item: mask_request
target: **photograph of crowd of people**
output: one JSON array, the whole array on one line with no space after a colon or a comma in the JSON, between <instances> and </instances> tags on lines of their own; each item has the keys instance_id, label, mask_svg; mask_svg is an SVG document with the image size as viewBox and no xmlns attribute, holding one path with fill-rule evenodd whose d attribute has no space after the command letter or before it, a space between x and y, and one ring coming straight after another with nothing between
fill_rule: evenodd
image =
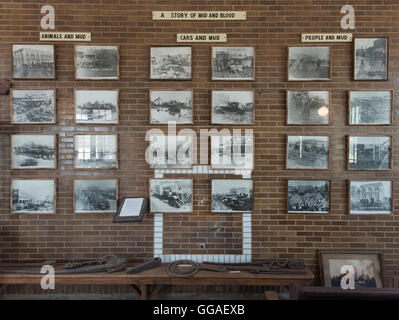
<instances>
[{"instance_id":1,"label":"photograph of crowd of people","mask_svg":"<svg viewBox=\"0 0 399 320\"><path fill-rule=\"evenodd\" d=\"M330 192L330 185L329 181L319 180L288 180L288 213L328 213L330 206L329 202Z\"/></svg>"}]
</instances>

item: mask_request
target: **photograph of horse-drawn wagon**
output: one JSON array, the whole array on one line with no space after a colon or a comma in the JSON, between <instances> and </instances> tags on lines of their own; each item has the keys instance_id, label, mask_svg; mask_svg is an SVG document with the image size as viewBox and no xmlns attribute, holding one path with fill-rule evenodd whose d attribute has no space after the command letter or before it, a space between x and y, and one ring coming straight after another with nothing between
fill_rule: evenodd
<instances>
[{"instance_id":1,"label":"photograph of horse-drawn wagon","mask_svg":"<svg viewBox=\"0 0 399 320\"><path fill-rule=\"evenodd\" d=\"M96 212L116 212L118 195L118 185L117 180L113 179L107 180L102 180L93 179L89 180L74 180L74 208L75 213Z\"/></svg>"},{"instance_id":2,"label":"photograph of horse-drawn wagon","mask_svg":"<svg viewBox=\"0 0 399 320\"><path fill-rule=\"evenodd\" d=\"M321 47L302 46L298 47L288 47L288 81L325 81L330 80L331 68L330 47Z\"/></svg>"},{"instance_id":3,"label":"photograph of horse-drawn wagon","mask_svg":"<svg viewBox=\"0 0 399 320\"><path fill-rule=\"evenodd\" d=\"M150 179L150 211L154 213L177 212L192 212L193 208L193 198L192 179Z\"/></svg>"},{"instance_id":4,"label":"photograph of horse-drawn wagon","mask_svg":"<svg viewBox=\"0 0 399 320\"><path fill-rule=\"evenodd\" d=\"M11 169L55 169L57 165L56 160L56 135L50 134L13 134L11 137Z\"/></svg>"},{"instance_id":5,"label":"photograph of horse-drawn wagon","mask_svg":"<svg viewBox=\"0 0 399 320\"><path fill-rule=\"evenodd\" d=\"M212 47L212 80L255 80L255 54L254 47Z\"/></svg>"}]
</instances>

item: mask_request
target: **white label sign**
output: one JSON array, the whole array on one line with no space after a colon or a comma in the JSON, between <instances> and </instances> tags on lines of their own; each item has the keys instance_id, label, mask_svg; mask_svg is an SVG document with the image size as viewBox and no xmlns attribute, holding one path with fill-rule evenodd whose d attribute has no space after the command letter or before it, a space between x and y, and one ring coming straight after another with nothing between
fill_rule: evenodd
<instances>
[{"instance_id":1,"label":"white label sign","mask_svg":"<svg viewBox=\"0 0 399 320\"><path fill-rule=\"evenodd\" d=\"M227 34L177 34L177 42L227 42Z\"/></svg>"},{"instance_id":2,"label":"white label sign","mask_svg":"<svg viewBox=\"0 0 399 320\"><path fill-rule=\"evenodd\" d=\"M153 11L153 20L246 20L246 11Z\"/></svg>"},{"instance_id":3,"label":"white label sign","mask_svg":"<svg viewBox=\"0 0 399 320\"><path fill-rule=\"evenodd\" d=\"M302 42L352 42L353 37L352 33L305 33L307 34L302 34L301 38Z\"/></svg>"},{"instance_id":4,"label":"white label sign","mask_svg":"<svg viewBox=\"0 0 399 320\"><path fill-rule=\"evenodd\" d=\"M91 33L73 32L40 32L40 41L91 41Z\"/></svg>"}]
</instances>

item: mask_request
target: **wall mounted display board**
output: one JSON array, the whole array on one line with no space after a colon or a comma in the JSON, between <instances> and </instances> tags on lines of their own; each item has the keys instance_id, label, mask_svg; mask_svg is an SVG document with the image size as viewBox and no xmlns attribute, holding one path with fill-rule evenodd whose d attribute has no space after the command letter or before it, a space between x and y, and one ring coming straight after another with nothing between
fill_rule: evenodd
<instances>
[{"instance_id":1,"label":"wall mounted display board","mask_svg":"<svg viewBox=\"0 0 399 320\"><path fill-rule=\"evenodd\" d=\"M142 220L148 208L148 197L135 198L131 197L127 197L119 200L118 210L114 217L113 222L138 222Z\"/></svg>"}]
</instances>

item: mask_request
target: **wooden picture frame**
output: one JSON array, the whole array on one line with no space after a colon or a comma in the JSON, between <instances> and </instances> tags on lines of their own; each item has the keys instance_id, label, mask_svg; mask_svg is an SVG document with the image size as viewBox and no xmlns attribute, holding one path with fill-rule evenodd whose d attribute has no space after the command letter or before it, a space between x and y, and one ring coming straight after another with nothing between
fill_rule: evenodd
<instances>
[{"instance_id":1,"label":"wooden picture frame","mask_svg":"<svg viewBox=\"0 0 399 320\"><path fill-rule=\"evenodd\" d=\"M217 138L216 137L220 138L223 136L211 136L211 153L210 151L211 157L211 169L214 170L248 170L252 171L255 167L255 136L253 135L251 136L252 140L252 161L251 166L250 168L242 167L215 167L215 166L212 160L213 156L213 151L212 153L213 148L213 144L212 142L213 138ZM226 136L232 138L238 136L229 135L231 136ZM238 137L243 137L245 138L249 136L247 136L243 135Z\"/></svg>"},{"instance_id":2,"label":"wooden picture frame","mask_svg":"<svg viewBox=\"0 0 399 320\"><path fill-rule=\"evenodd\" d=\"M35 178L31 177L33 178L11 178L10 189L10 213L13 214L55 214L57 210L57 179L55 178ZM14 208L13 204L14 196L14 187L15 181L19 181L17 180L26 181L53 181L54 186L53 195L53 211L46 212L44 211L39 212L29 211L15 211ZM41 190L38 192L42 192L42 188L36 190ZM26 202L29 203L30 199Z\"/></svg>"},{"instance_id":3,"label":"wooden picture frame","mask_svg":"<svg viewBox=\"0 0 399 320\"><path fill-rule=\"evenodd\" d=\"M211 93L211 124L229 125L244 126L253 126L255 123L255 91L250 89L251 90L239 89L234 89L230 90L212 90ZM216 93L217 92L237 92L249 93L249 91L252 95L252 115L251 119L252 119L251 123L241 122L233 123L235 122L218 122L213 118L215 118L214 113L216 113L217 112L213 109L217 106L214 106L214 93Z\"/></svg>"},{"instance_id":4,"label":"wooden picture frame","mask_svg":"<svg viewBox=\"0 0 399 320\"><path fill-rule=\"evenodd\" d=\"M119 169L119 150L118 133L108 133L90 132L87 132L83 133L75 133L74 136L74 141L73 145L74 149L74 169L83 170L106 170ZM77 148L76 138L79 136L96 136L94 135L103 136L107 136L107 135L111 136L115 136L115 141L116 145L115 146L116 158L115 163L116 161L116 166L114 167L97 167L93 168L87 167L77 167L76 162L77 152L76 148Z\"/></svg>"},{"instance_id":5,"label":"wooden picture frame","mask_svg":"<svg viewBox=\"0 0 399 320\"><path fill-rule=\"evenodd\" d=\"M115 215L113 221L113 223L124 222L139 222L143 220L144 216L148 211L148 204L149 200L148 197L125 197L118 200L119 204ZM135 214L130 216L128 215L125 216L124 213L126 207L129 200L139 200L141 199L142 200L139 212L139 214Z\"/></svg>"},{"instance_id":6,"label":"wooden picture frame","mask_svg":"<svg viewBox=\"0 0 399 320\"><path fill-rule=\"evenodd\" d=\"M290 82L307 82L330 81L332 78L332 53L331 46L325 45L304 44L306 45L298 45L288 46L287 49L287 81ZM290 79L290 49L293 48L328 48L329 56L329 65L328 78L321 78L323 77L315 78L311 78L305 79L307 78Z\"/></svg>"},{"instance_id":7,"label":"wooden picture frame","mask_svg":"<svg viewBox=\"0 0 399 320\"><path fill-rule=\"evenodd\" d=\"M149 181L149 195L150 209L150 213L192 213L194 204L193 197L194 196L193 189L193 179L178 179L180 178L174 179L173 178L167 179L163 179L151 178ZM191 189L191 210L181 210L181 211L170 209L172 210L157 210L153 208L152 202L151 197L152 199L151 189L153 181L189 181L189 186ZM165 202L167 200L168 202L170 201L165 198ZM158 199L158 200L163 201L163 200Z\"/></svg>"},{"instance_id":8,"label":"wooden picture frame","mask_svg":"<svg viewBox=\"0 0 399 320\"><path fill-rule=\"evenodd\" d=\"M120 58L119 45L115 44L111 44L107 43L109 44L75 44L74 47L74 79L77 80L90 80L95 81L114 80L120 80ZM116 49L117 57L116 76L108 77L101 76L97 77L78 77L77 74L77 47L115 47Z\"/></svg>"},{"instance_id":9,"label":"wooden picture frame","mask_svg":"<svg viewBox=\"0 0 399 320\"><path fill-rule=\"evenodd\" d=\"M388 81L389 79L389 37L354 37L353 42L353 81ZM386 77L382 79L376 78L357 78L356 75L356 41L359 39L386 39L386 59L385 63L386 67Z\"/></svg>"},{"instance_id":10,"label":"wooden picture frame","mask_svg":"<svg viewBox=\"0 0 399 320\"><path fill-rule=\"evenodd\" d=\"M325 180L321 179L309 178L309 179L305 177L302 179L287 179L287 204L286 202L287 208L287 213L290 214L296 214L315 215L327 215L331 214L331 180ZM289 182L291 181L312 181L327 182L328 184L329 189L328 196L328 210L327 212L307 211L290 211L289 198Z\"/></svg>"},{"instance_id":11,"label":"wooden picture frame","mask_svg":"<svg viewBox=\"0 0 399 320\"><path fill-rule=\"evenodd\" d=\"M392 153L393 139L391 135L383 135L375 134L371 135L367 134L352 134L346 136L346 169L350 171L388 171L393 169L393 157ZM375 138L385 138L383 137L389 138L390 145L388 149L389 149L389 166L390 167L381 169L375 168L359 168L361 169L355 168L350 168L350 139L355 137L366 138L366 137Z\"/></svg>"},{"instance_id":12,"label":"wooden picture frame","mask_svg":"<svg viewBox=\"0 0 399 320\"><path fill-rule=\"evenodd\" d=\"M375 283L377 288L384 288L384 256L382 251L351 249L319 249L318 252L320 272L321 285L325 287L332 287L332 283L330 267L330 260L334 259L337 260L349 261L352 260L360 260L364 255L363 259L369 257L374 257L373 262L374 270L376 277ZM358 287L355 280L355 290L357 286ZM337 283L339 278L334 281ZM357 270L360 274L362 273ZM356 272L356 268L354 267L354 268ZM340 286L338 288L342 289Z\"/></svg>"},{"instance_id":13,"label":"wooden picture frame","mask_svg":"<svg viewBox=\"0 0 399 320\"><path fill-rule=\"evenodd\" d=\"M332 155L331 148L331 139L330 135L326 135L320 136L304 134L296 135L288 135L290 134L286 135L286 148L285 165L285 169L288 170L307 170L322 171L326 171L330 170L331 159ZM293 168L289 167L288 162L288 155L289 151L288 149L289 137L324 137L328 138L328 149L327 164L327 168L313 168L311 167L307 168L303 167L299 168Z\"/></svg>"},{"instance_id":14,"label":"wooden picture frame","mask_svg":"<svg viewBox=\"0 0 399 320\"><path fill-rule=\"evenodd\" d=\"M378 90L368 89L366 90L348 90L347 95L348 112L347 113L347 121L348 125L353 126L388 126L392 125L393 121L393 109L394 103L393 105L394 95L393 90ZM371 92L383 92L390 93L390 103L389 122L387 123L352 123L351 120L352 111L351 104L351 94L354 92L364 92L362 93Z\"/></svg>"},{"instance_id":15,"label":"wooden picture frame","mask_svg":"<svg viewBox=\"0 0 399 320\"><path fill-rule=\"evenodd\" d=\"M33 125L52 124L56 124L57 122L57 104L56 89L36 89L38 88L32 89L12 89L11 87L10 92L10 112L11 124L26 124ZM50 122L45 121L41 122L27 122L23 121L19 122L16 122L14 118L14 107L13 102L15 98L14 97L14 93L20 91L53 91L54 111L54 121Z\"/></svg>"},{"instance_id":16,"label":"wooden picture frame","mask_svg":"<svg viewBox=\"0 0 399 320\"><path fill-rule=\"evenodd\" d=\"M191 124L192 126L194 123L194 102L193 104L194 96L194 90L192 89L181 89L175 90L177 89L164 88L160 88L162 89L149 89L149 124L152 125L168 125L168 123L159 122L159 123L152 122L152 100L152 96L153 92L157 91L162 92L169 92L167 91L174 92L191 92L191 121L189 122L176 122L176 126L183 125Z\"/></svg>"},{"instance_id":17,"label":"wooden picture frame","mask_svg":"<svg viewBox=\"0 0 399 320\"><path fill-rule=\"evenodd\" d=\"M101 125L105 125L109 124L111 125L115 125L119 124L119 111L120 105L119 107L120 99L120 95L119 97L120 90L118 89L95 89L91 88L87 89L76 89L75 87L74 92L74 121L76 125L82 124L85 125L92 125L92 124L96 125L100 124ZM77 110L77 92L79 91L94 91L98 92L103 91L116 92L116 100L117 98L116 105L116 121L105 121L101 122L97 121L87 122L78 121L77 116L78 115Z\"/></svg>"},{"instance_id":18,"label":"wooden picture frame","mask_svg":"<svg viewBox=\"0 0 399 320\"><path fill-rule=\"evenodd\" d=\"M56 79L56 62L55 49L55 45L53 44L30 43L29 43L14 43L16 44L11 44L11 59L12 79L18 80L16 79L25 80L52 80ZM36 77L38 76L30 77L25 77L17 76L15 75L14 64L14 58L15 60L14 53L14 46L39 46L45 47L50 46L52 47L52 51L51 53L53 61L53 76L51 77Z\"/></svg>"},{"instance_id":19,"label":"wooden picture frame","mask_svg":"<svg viewBox=\"0 0 399 320\"><path fill-rule=\"evenodd\" d=\"M73 182L73 213L76 214L96 214L94 213L103 214L115 214L117 211L117 204L119 192L119 179L117 178L113 178L109 179L105 177L104 178L98 177L89 177L83 176L85 177L74 179ZM76 204L76 181L114 181L115 183L116 194L115 201L115 210L113 211L109 210L97 211L92 210L82 211L77 211ZM102 183L98 185L102 186Z\"/></svg>"},{"instance_id":20,"label":"wooden picture frame","mask_svg":"<svg viewBox=\"0 0 399 320\"><path fill-rule=\"evenodd\" d=\"M150 56L149 63L149 70L150 70L149 74L149 78L150 80L159 81L167 81L165 80L174 81L191 81L193 78L193 47L190 45L151 45L149 49L149 58ZM184 78L171 78L153 77L152 74L152 49L154 48L190 48L190 77Z\"/></svg>"},{"instance_id":21,"label":"wooden picture frame","mask_svg":"<svg viewBox=\"0 0 399 320\"><path fill-rule=\"evenodd\" d=\"M286 125L289 126L329 126L331 123L331 90L321 90L318 89L314 90L286 90ZM328 92L328 119L327 123L319 123L315 122L303 123L290 123L289 120L289 112L290 108L289 101L289 93L292 92Z\"/></svg>"},{"instance_id":22,"label":"wooden picture frame","mask_svg":"<svg viewBox=\"0 0 399 320\"><path fill-rule=\"evenodd\" d=\"M217 45L219 46L214 46L212 47L211 56L211 80L214 81L235 81L233 82L242 81L255 81L256 79L256 55L255 48L254 46L226 45ZM214 56L215 48L251 48L252 50L253 55L252 76L251 78L236 78L238 79L232 78L216 78L214 75L214 68L215 70L214 61Z\"/></svg>"},{"instance_id":23,"label":"wooden picture frame","mask_svg":"<svg viewBox=\"0 0 399 320\"><path fill-rule=\"evenodd\" d=\"M58 155L58 135L49 133L49 134L45 133L27 132L25 133L19 132L17 133L12 133L10 136L10 158L11 160L10 165L10 169L13 170L53 170L57 169ZM16 167L14 163L15 162L14 151L14 144L13 137L15 136L53 136L54 156L54 167L28 167L29 165L28 164L24 165L28 168L23 168L21 163L20 167ZM30 159L26 159L25 161L26 161ZM39 152L39 150L36 151Z\"/></svg>"},{"instance_id":24,"label":"wooden picture frame","mask_svg":"<svg viewBox=\"0 0 399 320\"><path fill-rule=\"evenodd\" d=\"M211 213L251 213L255 211L255 203L254 180L252 179L242 179L229 178L225 179L212 179L211 184L210 196L211 202ZM252 199L251 203L252 207L252 210L248 211L249 210L221 210L215 209L213 208L213 204L214 198L213 200L214 190L214 181L244 181L249 182L251 183L252 191Z\"/></svg>"},{"instance_id":25,"label":"wooden picture frame","mask_svg":"<svg viewBox=\"0 0 399 320\"><path fill-rule=\"evenodd\" d=\"M348 182L348 198L347 202L349 215L391 215L394 213L393 202L393 180L385 179L368 179L359 178L355 179L349 179ZM372 210L368 210L365 212L366 210L357 210L360 211L364 211L362 212L352 212L351 199L352 201L351 192L351 186L352 182L362 182L367 183L367 182L371 183L388 182L390 183L389 192L390 190L390 211L386 213L386 210L382 210L381 212L377 212ZM367 193L365 196L367 197Z\"/></svg>"}]
</instances>

